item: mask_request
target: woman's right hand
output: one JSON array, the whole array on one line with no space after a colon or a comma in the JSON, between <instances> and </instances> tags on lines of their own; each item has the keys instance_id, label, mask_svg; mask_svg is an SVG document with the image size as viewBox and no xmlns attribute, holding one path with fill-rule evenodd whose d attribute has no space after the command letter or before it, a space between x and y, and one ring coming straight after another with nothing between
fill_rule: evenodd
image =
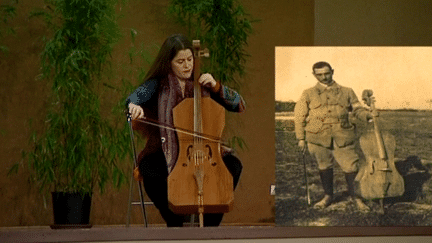
<instances>
[{"instance_id":1,"label":"woman's right hand","mask_svg":"<svg viewBox=\"0 0 432 243\"><path fill-rule=\"evenodd\" d=\"M140 118L144 118L144 112L141 106L136 105L132 103L129 103L129 113L131 114L131 118L134 119Z\"/></svg>"}]
</instances>

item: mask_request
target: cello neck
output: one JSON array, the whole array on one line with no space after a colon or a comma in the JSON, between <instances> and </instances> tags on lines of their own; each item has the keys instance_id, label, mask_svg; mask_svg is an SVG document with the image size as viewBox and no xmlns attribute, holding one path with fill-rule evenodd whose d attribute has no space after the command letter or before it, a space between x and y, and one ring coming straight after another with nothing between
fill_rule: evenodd
<instances>
[{"instance_id":1,"label":"cello neck","mask_svg":"<svg viewBox=\"0 0 432 243\"><path fill-rule=\"evenodd\" d=\"M195 50L194 53L194 107L194 131L198 133L202 133L203 132L202 123L202 118L201 97L201 87L198 81L200 77L200 41L198 40L193 40L193 46ZM195 138L198 139L200 138Z\"/></svg>"},{"instance_id":2,"label":"cello neck","mask_svg":"<svg viewBox=\"0 0 432 243\"><path fill-rule=\"evenodd\" d=\"M375 106L375 100L372 99L371 101L371 105L370 106L372 111L374 126L374 132L376 137L378 150L380 158L384 160L387 160L388 158L381 132L379 125L378 118L378 113Z\"/></svg>"}]
</instances>

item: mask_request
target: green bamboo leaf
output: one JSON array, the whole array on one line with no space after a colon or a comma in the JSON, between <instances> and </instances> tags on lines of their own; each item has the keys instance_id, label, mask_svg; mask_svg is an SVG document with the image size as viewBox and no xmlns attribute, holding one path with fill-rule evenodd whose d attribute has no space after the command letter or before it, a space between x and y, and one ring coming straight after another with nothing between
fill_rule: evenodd
<instances>
[{"instance_id":1,"label":"green bamboo leaf","mask_svg":"<svg viewBox=\"0 0 432 243\"><path fill-rule=\"evenodd\" d=\"M46 12L41 12L33 15L46 16L45 21L53 31L53 37L47 41L42 54L42 62L43 77L52 83L52 90L51 105L48 109L45 131L39 139L34 132L29 141L34 145L34 149L28 152L27 163L36 176L40 190L49 190L53 188L72 191L81 190L92 191L96 185L102 191L107 181L111 180L115 186L121 184L121 170L113 171L117 164L122 162L121 153L119 147L128 148L129 144L124 134L114 133L112 126L113 122L101 117L100 110L101 104L99 94L95 88L100 79L101 75L110 73L108 62L115 43L120 38L120 32L116 20L116 1L100 0L51 1L52 14L63 20L56 24L48 18Z\"/></svg>"},{"instance_id":2,"label":"green bamboo leaf","mask_svg":"<svg viewBox=\"0 0 432 243\"><path fill-rule=\"evenodd\" d=\"M12 174L17 174L18 172L19 167L19 163L16 163L12 165L8 172L8 176Z\"/></svg>"}]
</instances>

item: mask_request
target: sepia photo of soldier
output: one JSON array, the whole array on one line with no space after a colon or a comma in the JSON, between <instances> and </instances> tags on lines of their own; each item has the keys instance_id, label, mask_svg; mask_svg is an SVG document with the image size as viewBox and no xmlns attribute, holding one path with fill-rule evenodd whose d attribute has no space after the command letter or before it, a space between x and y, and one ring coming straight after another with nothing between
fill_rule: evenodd
<instances>
[{"instance_id":1,"label":"sepia photo of soldier","mask_svg":"<svg viewBox=\"0 0 432 243\"><path fill-rule=\"evenodd\" d=\"M432 183L431 178L432 154L428 148L432 145L432 101L432 85L429 79L432 73L427 66L432 55L431 47L286 47L276 47L275 70L275 115L276 189L276 224L284 226L425 226L432 222Z\"/></svg>"},{"instance_id":2,"label":"sepia photo of soldier","mask_svg":"<svg viewBox=\"0 0 432 243\"><path fill-rule=\"evenodd\" d=\"M356 118L365 121L372 119L372 115L362 106L353 90L350 88L339 85L333 78L334 71L328 62L316 62L312 68L314 77L319 81L316 85L303 91L300 99L296 104L294 111L295 117L295 130L297 139L299 140L298 145L303 152L307 149L317 162L322 185L325 194L322 200L315 204L313 208L320 209L325 208L331 204L333 199L333 166L337 163L345 174L345 177L350 197L353 200L360 211L368 212L371 209L363 203L362 199L355 195L354 186L354 180L358 172L358 167L359 157L354 148L355 133L354 126L350 123L348 113L352 112Z\"/></svg>"}]
</instances>

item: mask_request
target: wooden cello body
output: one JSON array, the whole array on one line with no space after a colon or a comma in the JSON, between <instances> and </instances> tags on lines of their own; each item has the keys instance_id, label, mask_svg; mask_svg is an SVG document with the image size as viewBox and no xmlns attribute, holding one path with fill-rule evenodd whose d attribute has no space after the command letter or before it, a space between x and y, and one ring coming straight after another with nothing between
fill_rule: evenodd
<instances>
[{"instance_id":1,"label":"wooden cello body","mask_svg":"<svg viewBox=\"0 0 432 243\"><path fill-rule=\"evenodd\" d=\"M224 213L232 210L234 197L232 176L226 167L221 156L221 146L220 142L208 140L204 138L182 133L177 133L179 141L179 153L177 162L168 177L168 200L170 209L175 213L180 214L200 214L200 224L202 227L202 217L203 213ZM186 98L173 109L174 126L192 130L198 134L206 134L206 136L221 138L225 123L225 111L223 107L209 97L201 97L201 88L198 83L198 79L200 75L199 66L200 51L199 42L194 41L195 54L194 79L194 98Z\"/></svg>"},{"instance_id":2,"label":"wooden cello body","mask_svg":"<svg viewBox=\"0 0 432 243\"><path fill-rule=\"evenodd\" d=\"M381 132L378 120L378 113L375 108L371 90L365 90L363 93L363 98L371 107L374 125L374 130L363 134L360 138L360 146L366 158L366 165L360 171L356 178L356 193L363 197L365 199L383 199L389 197L395 197L402 196L404 192L404 180L397 170L394 163L394 154L396 143L394 136L387 132Z\"/></svg>"}]
</instances>

